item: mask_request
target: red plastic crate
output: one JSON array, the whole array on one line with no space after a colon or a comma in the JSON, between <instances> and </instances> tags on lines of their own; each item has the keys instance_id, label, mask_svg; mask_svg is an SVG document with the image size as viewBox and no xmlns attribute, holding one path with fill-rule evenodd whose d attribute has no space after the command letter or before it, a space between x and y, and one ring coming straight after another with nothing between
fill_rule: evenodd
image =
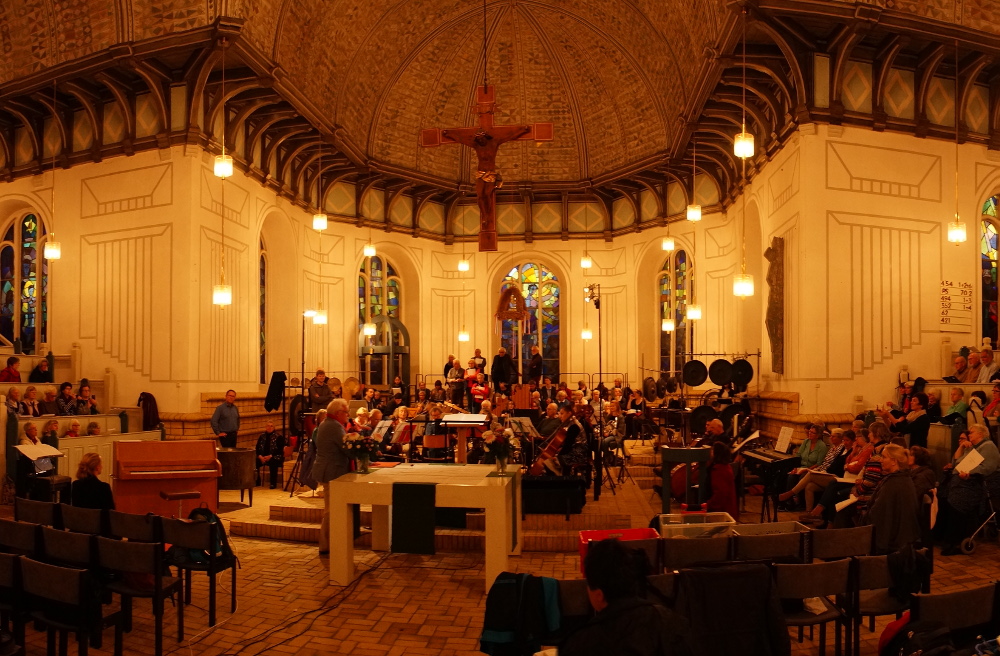
<instances>
[{"instance_id":1,"label":"red plastic crate","mask_svg":"<svg viewBox=\"0 0 1000 656\"><path fill-rule=\"evenodd\" d=\"M629 529L597 530L585 530L579 532L579 542L578 547L580 559L580 569L581 575L584 575L584 562L589 546L590 541L597 541L612 538L624 541L654 539L658 539L660 536L657 530L650 528L631 528Z\"/></svg>"}]
</instances>

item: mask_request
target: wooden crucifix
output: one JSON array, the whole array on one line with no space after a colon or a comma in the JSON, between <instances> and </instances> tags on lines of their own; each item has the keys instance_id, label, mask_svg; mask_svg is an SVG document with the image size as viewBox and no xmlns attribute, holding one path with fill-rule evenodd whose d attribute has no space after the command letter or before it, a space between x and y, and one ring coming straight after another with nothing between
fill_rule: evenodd
<instances>
[{"instance_id":1,"label":"wooden crucifix","mask_svg":"<svg viewBox=\"0 0 1000 656\"><path fill-rule=\"evenodd\" d=\"M551 123L538 123L530 125L516 125L494 126L493 120L496 107L495 88L491 85L477 86L476 103L472 110L478 117L478 126L447 129L432 128L421 130L420 143L422 147L434 147L444 144L456 143L472 148L477 155L476 192L480 215L479 252L497 251L495 191L503 185L502 175L496 170L496 154L502 144L514 140L551 141L553 137L553 127Z\"/></svg>"}]
</instances>

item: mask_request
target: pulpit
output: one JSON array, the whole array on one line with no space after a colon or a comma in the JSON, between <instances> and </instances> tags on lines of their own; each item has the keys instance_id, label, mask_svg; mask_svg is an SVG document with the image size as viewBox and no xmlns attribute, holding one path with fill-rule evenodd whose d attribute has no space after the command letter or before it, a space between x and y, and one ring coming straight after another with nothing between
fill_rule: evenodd
<instances>
[{"instance_id":1,"label":"pulpit","mask_svg":"<svg viewBox=\"0 0 1000 656\"><path fill-rule=\"evenodd\" d=\"M210 440L150 441L122 441L115 442L115 470L113 486L117 510L144 515L149 512L169 517L179 512L184 518L194 508L204 504L215 513L217 509L218 483L222 471L216 452L216 443ZM170 494L197 491L198 497L184 499L179 510L176 502L161 497L161 493Z\"/></svg>"}]
</instances>

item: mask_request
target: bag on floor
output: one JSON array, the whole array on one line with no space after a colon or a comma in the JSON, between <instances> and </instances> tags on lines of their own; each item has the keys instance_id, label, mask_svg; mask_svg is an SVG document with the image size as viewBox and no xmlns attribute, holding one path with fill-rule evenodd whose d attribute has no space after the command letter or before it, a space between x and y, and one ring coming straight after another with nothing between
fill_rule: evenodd
<instances>
[{"instance_id":1,"label":"bag on floor","mask_svg":"<svg viewBox=\"0 0 1000 656\"><path fill-rule=\"evenodd\" d=\"M951 639L950 629L942 623L920 621L909 623L898 632L881 652L879 656L944 656L955 653L955 649Z\"/></svg>"}]
</instances>

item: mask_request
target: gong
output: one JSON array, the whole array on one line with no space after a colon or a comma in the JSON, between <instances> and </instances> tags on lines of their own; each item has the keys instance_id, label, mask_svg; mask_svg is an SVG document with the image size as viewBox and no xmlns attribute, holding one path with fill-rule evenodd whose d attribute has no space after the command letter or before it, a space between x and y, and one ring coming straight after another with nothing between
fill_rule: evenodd
<instances>
[{"instance_id":1,"label":"gong","mask_svg":"<svg viewBox=\"0 0 1000 656\"><path fill-rule=\"evenodd\" d=\"M344 398L349 399L353 399L361 389L361 383L356 377L349 377L343 382Z\"/></svg>"},{"instance_id":2,"label":"gong","mask_svg":"<svg viewBox=\"0 0 1000 656\"><path fill-rule=\"evenodd\" d=\"M657 394L656 383L652 377L646 377L643 381L642 390L643 388L643 395L647 402L652 402L656 400Z\"/></svg>"},{"instance_id":3,"label":"gong","mask_svg":"<svg viewBox=\"0 0 1000 656\"><path fill-rule=\"evenodd\" d=\"M332 377L327 380L328 387L336 394L341 393L343 389L342 383L340 379L335 377Z\"/></svg>"},{"instance_id":4,"label":"gong","mask_svg":"<svg viewBox=\"0 0 1000 656\"><path fill-rule=\"evenodd\" d=\"M693 434L704 434L707 423L712 420L718 418L718 412L710 406L706 405L702 405L693 410L690 417L690 429Z\"/></svg>"},{"instance_id":5,"label":"gong","mask_svg":"<svg viewBox=\"0 0 1000 656\"><path fill-rule=\"evenodd\" d=\"M754 374L753 367L749 361L745 359L737 359L732 365L732 382L736 385L744 387L752 381Z\"/></svg>"},{"instance_id":6,"label":"gong","mask_svg":"<svg viewBox=\"0 0 1000 656\"><path fill-rule=\"evenodd\" d=\"M707 380L708 374L708 370L704 363L699 360L693 360L686 362L682 370L683 376L683 382L687 385L694 387L700 386Z\"/></svg>"},{"instance_id":7,"label":"gong","mask_svg":"<svg viewBox=\"0 0 1000 656\"><path fill-rule=\"evenodd\" d=\"M728 360L722 359L716 359L708 368L709 377L713 384L723 387L732 382L733 366Z\"/></svg>"}]
</instances>

